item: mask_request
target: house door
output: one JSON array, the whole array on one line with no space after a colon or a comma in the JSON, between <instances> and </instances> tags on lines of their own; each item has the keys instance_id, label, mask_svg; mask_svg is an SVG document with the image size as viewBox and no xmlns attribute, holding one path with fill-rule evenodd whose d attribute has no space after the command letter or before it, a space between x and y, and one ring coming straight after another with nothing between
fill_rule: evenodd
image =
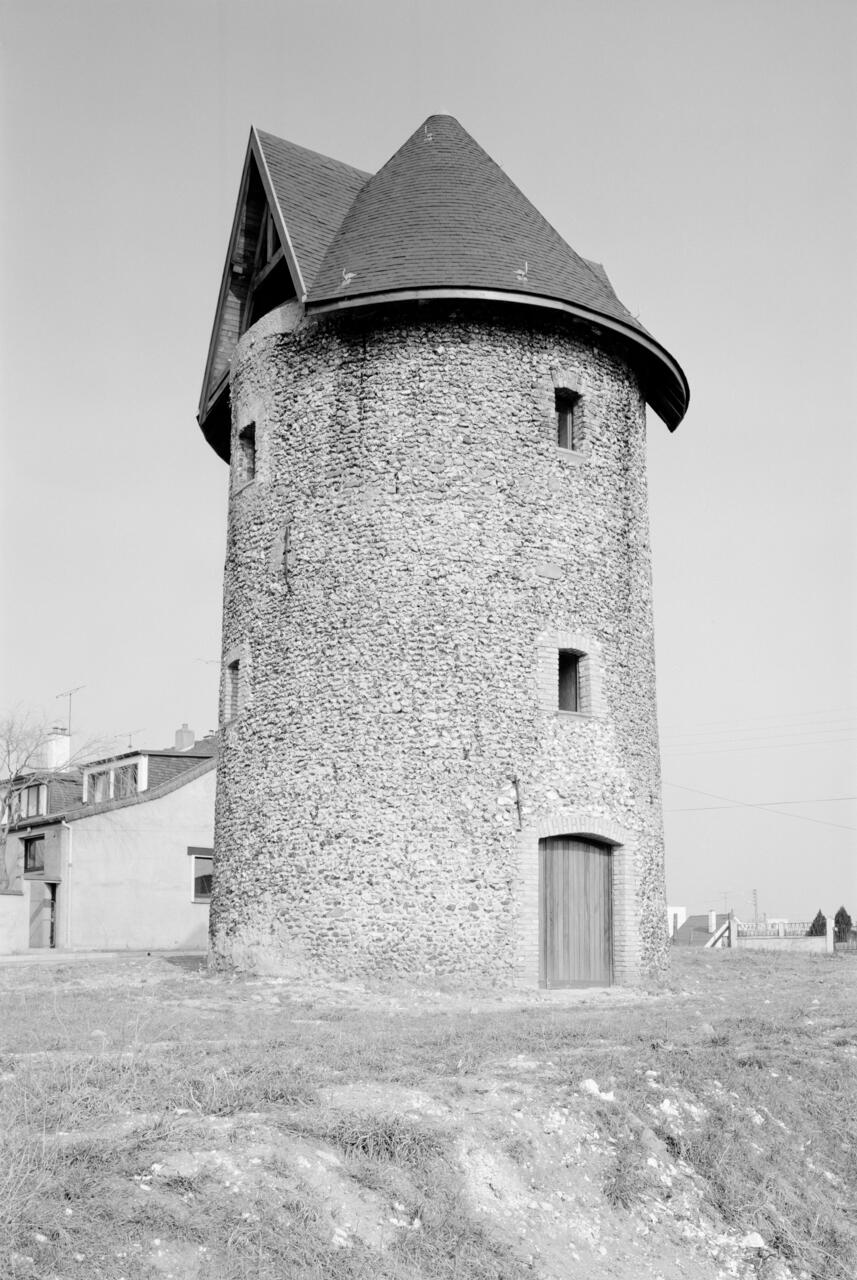
<instances>
[{"instance_id":1,"label":"house door","mask_svg":"<svg viewBox=\"0 0 857 1280\"><path fill-rule=\"evenodd\" d=\"M577 837L562 836L539 841L541 900L541 978L546 987L607 986L612 982L612 858L610 846Z\"/></svg>"},{"instance_id":2,"label":"house door","mask_svg":"<svg viewBox=\"0 0 857 1280\"><path fill-rule=\"evenodd\" d=\"M51 948L56 946L56 895L57 885L34 879L30 884L30 921L29 944L31 948Z\"/></svg>"}]
</instances>

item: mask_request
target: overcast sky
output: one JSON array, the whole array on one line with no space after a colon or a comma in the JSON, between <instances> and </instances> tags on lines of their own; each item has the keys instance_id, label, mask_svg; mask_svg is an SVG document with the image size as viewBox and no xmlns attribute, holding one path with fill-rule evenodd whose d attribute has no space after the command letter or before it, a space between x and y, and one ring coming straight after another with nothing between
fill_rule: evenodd
<instances>
[{"instance_id":1,"label":"overcast sky","mask_svg":"<svg viewBox=\"0 0 857 1280\"><path fill-rule=\"evenodd\" d=\"M203 441L194 418L250 124L371 171L377 170L431 112L453 113L578 252L604 263L621 299L680 361L691 383L691 410L674 436L649 413L649 462L669 901L700 911L727 904L750 916L755 888L760 912L804 918L844 902L857 917L855 407L857 5L851 0L516 0L347 0L146 0L2 0L2 256L0 353L2 357L4 616L0 709L21 703L63 718L68 703L55 695L74 686L74 737L163 747L184 720L201 733L215 726L227 470Z\"/></svg>"}]
</instances>

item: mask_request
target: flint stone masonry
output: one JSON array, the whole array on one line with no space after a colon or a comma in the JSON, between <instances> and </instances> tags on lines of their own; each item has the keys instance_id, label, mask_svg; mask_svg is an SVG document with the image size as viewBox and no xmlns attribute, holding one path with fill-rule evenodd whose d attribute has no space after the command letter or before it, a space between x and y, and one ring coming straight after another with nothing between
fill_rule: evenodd
<instances>
[{"instance_id":1,"label":"flint stone masonry","mask_svg":"<svg viewBox=\"0 0 857 1280\"><path fill-rule=\"evenodd\" d=\"M218 778L211 940L216 960L269 971L343 975L446 975L534 985L539 982L539 840L559 833L605 840L613 849L614 980L625 983L665 965L667 948L645 461L645 408L637 377L609 341L562 317L518 313L473 302L304 318L295 303L267 316L239 342L231 372L233 459L238 432L255 422L256 478L232 488L225 574L223 664L240 654L244 688L240 713L223 728ZM554 646L579 648L589 714L558 714L550 685ZM587 450L569 467L556 443L555 389L560 384L580 394Z\"/></svg>"}]
</instances>

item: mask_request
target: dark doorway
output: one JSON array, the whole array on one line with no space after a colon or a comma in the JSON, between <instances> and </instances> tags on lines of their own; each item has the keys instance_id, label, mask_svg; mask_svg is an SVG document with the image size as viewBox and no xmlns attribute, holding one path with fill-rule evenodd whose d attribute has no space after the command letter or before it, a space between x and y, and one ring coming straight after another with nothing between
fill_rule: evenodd
<instances>
[{"instance_id":1,"label":"dark doorway","mask_svg":"<svg viewBox=\"0 0 857 1280\"><path fill-rule=\"evenodd\" d=\"M57 883L46 883L41 880L30 880L30 930L29 943L32 948L56 948Z\"/></svg>"}]
</instances>

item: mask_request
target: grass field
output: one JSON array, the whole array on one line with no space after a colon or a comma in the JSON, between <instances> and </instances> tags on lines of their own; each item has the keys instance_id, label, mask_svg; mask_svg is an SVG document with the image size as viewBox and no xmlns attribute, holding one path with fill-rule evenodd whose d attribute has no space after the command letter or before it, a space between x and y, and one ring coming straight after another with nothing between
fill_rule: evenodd
<instances>
[{"instance_id":1,"label":"grass field","mask_svg":"<svg viewBox=\"0 0 857 1280\"><path fill-rule=\"evenodd\" d=\"M306 985L211 974L190 958L140 957L0 966L0 1081L3 1121L0 1194L0 1270L3 1280L226 1280L270 1278L517 1280L521 1277L817 1277L853 1280L857 1265L857 956L779 956L679 950L664 988L647 992L521 994Z\"/></svg>"}]
</instances>

